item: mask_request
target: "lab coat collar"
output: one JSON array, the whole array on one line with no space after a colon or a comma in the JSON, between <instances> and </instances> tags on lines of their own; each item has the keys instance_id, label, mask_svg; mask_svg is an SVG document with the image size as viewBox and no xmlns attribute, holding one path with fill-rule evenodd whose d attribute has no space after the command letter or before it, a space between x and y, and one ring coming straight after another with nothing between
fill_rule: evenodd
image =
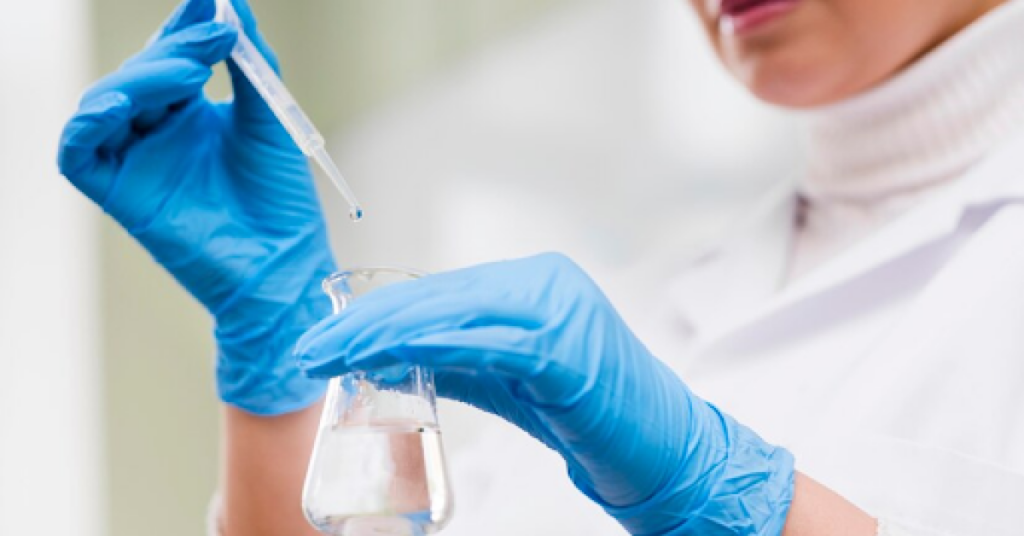
<instances>
[{"instance_id":1,"label":"lab coat collar","mask_svg":"<svg viewBox=\"0 0 1024 536\"><path fill-rule=\"evenodd\" d=\"M736 238L706 255L692 268L672 282L670 292L676 310L694 331L699 349L720 342L722 338L741 333L743 328L882 267L956 231L965 217L986 217L1008 203L1024 203L1024 135L1019 135L974 166L964 177L939 192L935 196L823 265L789 287L781 289L789 263L797 204L795 191L791 185L774 195L741 226Z\"/></svg>"},{"instance_id":2,"label":"lab coat collar","mask_svg":"<svg viewBox=\"0 0 1024 536\"><path fill-rule=\"evenodd\" d=\"M736 311L749 310L768 300L778 291L786 274L796 211L795 185L790 182L775 187L744 217L727 234L720 246L707 251L685 265L681 274L670 280L669 295L680 321L676 323L685 326L691 336L701 339L707 334L724 330L736 315Z\"/></svg>"}]
</instances>

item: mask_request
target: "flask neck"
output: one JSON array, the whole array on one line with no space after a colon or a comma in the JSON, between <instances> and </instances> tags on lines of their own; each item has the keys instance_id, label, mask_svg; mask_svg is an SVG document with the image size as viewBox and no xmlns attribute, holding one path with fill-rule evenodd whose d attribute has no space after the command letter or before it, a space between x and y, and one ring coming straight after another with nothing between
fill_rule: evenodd
<instances>
[{"instance_id":1,"label":"flask neck","mask_svg":"<svg viewBox=\"0 0 1024 536\"><path fill-rule=\"evenodd\" d=\"M340 289L330 288L325 290L330 298L332 305L332 310L333 314L339 314L349 306L353 297L350 293Z\"/></svg>"},{"instance_id":2,"label":"flask neck","mask_svg":"<svg viewBox=\"0 0 1024 536\"><path fill-rule=\"evenodd\" d=\"M377 288L400 282L405 282L423 277L424 273L418 271L402 268L381 266L357 268L336 273L323 281L323 290L331 299L334 314L339 314L350 306L353 300Z\"/></svg>"}]
</instances>

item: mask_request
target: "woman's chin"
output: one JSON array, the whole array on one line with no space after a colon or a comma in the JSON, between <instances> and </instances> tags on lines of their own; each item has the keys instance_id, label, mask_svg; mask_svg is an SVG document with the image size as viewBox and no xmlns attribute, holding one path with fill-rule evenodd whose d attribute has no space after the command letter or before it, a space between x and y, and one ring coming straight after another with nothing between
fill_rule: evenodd
<instances>
[{"instance_id":1,"label":"woman's chin","mask_svg":"<svg viewBox=\"0 0 1024 536\"><path fill-rule=\"evenodd\" d=\"M860 92L869 85L860 83L845 69L838 69L830 62L803 62L796 64L788 62L755 61L732 69L733 74L759 99L773 105L793 109L806 109L824 106L844 100Z\"/></svg>"},{"instance_id":2,"label":"woman's chin","mask_svg":"<svg viewBox=\"0 0 1024 536\"><path fill-rule=\"evenodd\" d=\"M792 109L810 109L829 105L842 100L850 95L843 93L837 93L823 88L815 84L809 84L804 81L782 80L773 79L769 81L760 81L748 86L753 94L759 99L771 105Z\"/></svg>"}]
</instances>

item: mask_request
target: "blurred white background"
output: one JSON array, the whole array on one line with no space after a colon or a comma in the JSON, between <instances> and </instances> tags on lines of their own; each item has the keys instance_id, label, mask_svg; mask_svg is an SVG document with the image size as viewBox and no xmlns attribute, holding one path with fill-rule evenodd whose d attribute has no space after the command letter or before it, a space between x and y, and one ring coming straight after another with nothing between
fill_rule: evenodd
<instances>
[{"instance_id":1,"label":"blurred white background","mask_svg":"<svg viewBox=\"0 0 1024 536\"><path fill-rule=\"evenodd\" d=\"M269 40L278 48L290 86L331 138L333 152L368 210L365 223L350 224L335 192L321 189L332 223L334 247L342 264L398 263L435 271L555 249L570 254L601 281L667 251L695 251L759 193L794 174L800 162L797 125L753 101L720 70L682 0L252 0ZM38 0L14 5L0 21L0 195L0 379L0 534L163 535L201 534L204 512L217 478L217 406L212 380L212 347L206 315L135 245L59 177L54 164L59 131L86 85L134 53L174 7L174 0ZM473 435L476 416L469 410L445 405L442 418L452 455ZM222 78L209 91L214 95L226 94Z\"/></svg>"}]
</instances>

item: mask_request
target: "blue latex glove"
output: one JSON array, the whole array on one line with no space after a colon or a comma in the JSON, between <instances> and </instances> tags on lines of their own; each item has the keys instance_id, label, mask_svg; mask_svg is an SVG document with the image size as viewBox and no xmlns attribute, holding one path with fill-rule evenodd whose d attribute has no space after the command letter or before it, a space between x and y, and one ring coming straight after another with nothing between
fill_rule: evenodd
<instances>
[{"instance_id":1,"label":"blue latex glove","mask_svg":"<svg viewBox=\"0 0 1024 536\"><path fill-rule=\"evenodd\" d=\"M296 350L303 368L315 376L326 377L402 363L419 364L435 370L438 392L505 418L562 454L575 485L635 535L780 535L793 492L793 459L787 451L764 443L757 435L690 392L675 373L652 355L627 327L600 290L574 263L559 255L545 255L524 260L487 265L381 288L355 301L346 312L321 322L302 338Z\"/></svg>"},{"instance_id":2,"label":"blue latex glove","mask_svg":"<svg viewBox=\"0 0 1024 536\"><path fill-rule=\"evenodd\" d=\"M212 103L204 97L203 87L211 75L211 66L226 59L238 37L231 27L211 22L215 13L215 0L192 0L185 2L142 52L86 92L80 107L63 132L59 157L60 170L75 186L112 216L214 316L216 323L218 390L224 401L255 414L274 415L305 408L321 396L325 383L307 378L296 369L291 352L301 332L330 313L330 305L319 289L321 279L335 270L324 221L307 161L252 87L234 65L228 64L234 89L234 103ZM257 32L255 20L244 0L234 0L248 34L272 62L274 57Z\"/></svg>"}]
</instances>

